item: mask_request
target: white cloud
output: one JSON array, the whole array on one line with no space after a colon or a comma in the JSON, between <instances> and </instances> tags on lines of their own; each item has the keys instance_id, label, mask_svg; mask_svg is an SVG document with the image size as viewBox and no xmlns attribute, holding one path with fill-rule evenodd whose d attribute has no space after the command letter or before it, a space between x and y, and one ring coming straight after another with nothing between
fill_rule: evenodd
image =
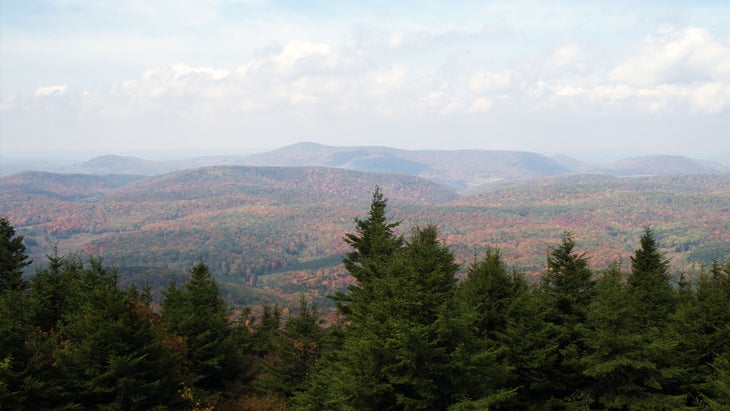
<instances>
[{"instance_id":1,"label":"white cloud","mask_svg":"<svg viewBox=\"0 0 730 411\"><path fill-rule=\"evenodd\" d=\"M376 70L372 72L368 75L368 82L366 91L369 96L375 98L384 98L399 91L404 86L408 74L406 68L402 65L393 65L393 66Z\"/></svg>"},{"instance_id":2,"label":"white cloud","mask_svg":"<svg viewBox=\"0 0 730 411\"><path fill-rule=\"evenodd\" d=\"M628 118L651 122L669 113L673 119L722 119L730 107L730 46L716 26L656 29L657 18L647 27L645 10L624 11L622 7L605 5L599 12L594 6L558 2L558 9L545 8L537 1L528 4L536 10L525 18L525 3L499 2L473 8L467 23L456 8L442 7L446 16L399 15L403 6L381 7L386 13L347 14L351 6L336 6L338 19L264 2L258 10L225 5L241 16L222 15L219 5L229 0L188 1L156 24L147 25L174 1L164 0L165 7L140 0L120 5L102 0L97 11L110 7L130 21L141 15L145 23L131 30L74 30L50 43L40 35L19 38L19 30L4 44L3 61L25 61L25 67L41 67L36 73L13 66L3 73L45 74L25 83L6 77L0 109L13 115L56 112L59 117L132 127L145 121L166 133L168 128L190 135L197 133L235 134L307 137L321 134L364 134L373 129L386 142L408 135L431 135L432 142L444 137L438 133L475 134L484 121L506 135L531 127L524 123L555 122L549 130L566 129L590 116L609 118L617 124ZM600 16L607 7L612 22L585 19L584 11ZM42 62L59 62L52 77ZM508 8L509 17L489 7ZM152 133L137 125L140 135ZM35 87L58 82L65 85ZM201 123L211 127L184 126ZM65 98L42 98L61 95Z\"/></svg>"},{"instance_id":3,"label":"white cloud","mask_svg":"<svg viewBox=\"0 0 730 411\"><path fill-rule=\"evenodd\" d=\"M646 86L667 83L691 83L721 80L730 82L730 45L720 42L713 38L705 28L690 27L682 29L665 29L653 34L645 39L636 56L632 57L622 64L613 69L609 78L614 81L637 86Z\"/></svg>"},{"instance_id":4,"label":"white cloud","mask_svg":"<svg viewBox=\"0 0 730 411\"><path fill-rule=\"evenodd\" d=\"M715 114L720 112L730 106L730 83L713 82L704 84L698 88L694 89L691 95L692 109L695 112L701 112Z\"/></svg>"},{"instance_id":5,"label":"white cloud","mask_svg":"<svg viewBox=\"0 0 730 411\"><path fill-rule=\"evenodd\" d=\"M580 63L580 59L583 51L575 44L568 44L556 49L548 62L549 66L560 69L574 66Z\"/></svg>"},{"instance_id":6,"label":"white cloud","mask_svg":"<svg viewBox=\"0 0 730 411\"><path fill-rule=\"evenodd\" d=\"M35 92L35 98L39 97L58 96L65 94L68 90L68 85L54 85L52 86L38 87Z\"/></svg>"},{"instance_id":7,"label":"white cloud","mask_svg":"<svg viewBox=\"0 0 730 411\"><path fill-rule=\"evenodd\" d=\"M485 97L481 97L476 99L467 110L467 112L472 113L486 113L491 111L494 107L494 102L489 98Z\"/></svg>"},{"instance_id":8,"label":"white cloud","mask_svg":"<svg viewBox=\"0 0 730 411\"><path fill-rule=\"evenodd\" d=\"M297 63L310 58L314 58L318 59L320 63L324 62L326 66L331 66L335 64L334 58L330 58L332 55L332 50L329 45L321 43L316 43L300 40L296 40L287 44L279 54L273 57L273 61L281 68L285 70L291 70Z\"/></svg>"},{"instance_id":9,"label":"white cloud","mask_svg":"<svg viewBox=\"0 0 730 411\"><path fill-rule=\"evenodd\" d=\"M632 55L602 73L595 71L590 73L577 70L578 75L564 75L565 71L581 67L583 50L569 45L558 49L546 63L544 70L524 71L519 75L527 80L525 88L536 102L543 100L551 107L574 102L585 104L587 108L610 108L613 112L636 113L655 113L718 114L730 107L730 45L713 38L706 29L689 27L681 29L662 29L645 38ZM562 66L566 70L552 70Z\"/></svg>"}]
</instances>

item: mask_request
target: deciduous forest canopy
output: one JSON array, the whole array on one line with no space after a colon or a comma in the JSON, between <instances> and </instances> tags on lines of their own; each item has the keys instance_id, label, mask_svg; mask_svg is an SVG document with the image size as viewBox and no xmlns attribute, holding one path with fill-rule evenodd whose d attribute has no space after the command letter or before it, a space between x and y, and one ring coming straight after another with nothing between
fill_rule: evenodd
<instances>
[{"instance_id":1,"label":"deciduous forest canopy","mask_svg":"<svg viewBox=\"0 0 730 411\"><path fill-rule=\"evenodd\" d=\"M628 267L617 263L595 270L574 233L564 230L547 251L547 267L536 282L506 265L500 248L490 248L464 265L464 277L448 242L440 238L438 225L418 223L400 230L404 223L393 218L382 190L377 188L366 216L356 219L345 239L344 266L354 281L329 297L336 303L336 315L325 321L320 310L302 293L297 308L272 305L231 310L204 259L191 265L184 281L168 283L159 304L153 301L151 289L143 284L122 284L120 273L94 256L86 258L54 252L29 277L21 275L29 262L24 241L7 218L0 219L0 409L74 408L81 409L303 409L452 409L726 409L730 404L730 262L717 260L702 269L695 281L673 271L651 228L643 228Z\"/></svg>"}]
</instances>

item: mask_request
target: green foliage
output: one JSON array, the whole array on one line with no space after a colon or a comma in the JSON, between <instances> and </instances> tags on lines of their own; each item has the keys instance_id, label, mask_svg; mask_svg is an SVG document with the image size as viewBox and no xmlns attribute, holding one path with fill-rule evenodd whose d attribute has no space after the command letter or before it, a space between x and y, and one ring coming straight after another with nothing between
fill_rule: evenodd
<instances>
[{"instance_id":1,"label":"green foliage","mask_svg":"<svg viewBox=\"0 0 730 411\"><path fill-rule=\"evenodd\" d=\"M134 290L124 291L117 286L117 274L103 267L99 259L90 259L86 265L73 257L60 257L55 254L49 257L49 267L38 270L31 280L28 294L15 294L12 302L2 297L0 304L2 315L1 328L14 327L13 334L2 333L3 337L12 335L12 339L3 339L3 362L1 367L0 404L3 408L38 409L52 408L75 409L158 409L180 405L178 390L181 377L179 366L184 354L160 325L158 317L150 308L145 297Z\"/></svg>"},{"instance_id":2,"label":"green foliage","mask_svg":"<svg viewBox=\"0 0 730 411\"><path fill-rule=\"evenodd\" d=\"M583 340L581 325L586 317L586 312L595 295L594 284L585 254L578 254L574 251L575 243L571 232L563 232L561 243L550 250L547 260L548 271L542 278L539 297L545 312L545 320L549 325L549 345L555 345L557 355L551 359L555 362L546 362L543 369L547 379L551 385L550 392L555 401L584 401L586 381L582 378L580 360L586 349Z\"/></svg>"},{"instance_id":3,"label":"green foliage","mask_svg":"<svg viewBox=\"0 0 730 411\"><path fill-rule=\"evenodd\" d=\"M123 409L149 409L159 405L171 406L181 401L177 393L181 377L178 365L182 358L181 353L166 345L167 336L156 322L153 314L147 305L139 299L139 294L122 292L116 285L116 274L105 269L98 260L92 260L89 267L81 272L76 299L76 309L66 315L59 324L58 339L62 345L54 350L57 386L64 388L54 393L51 401L90 407L95 405Z\"/></svg>"},{"instance_id":4,"label":"green foliage","mask_svg":"<svg viewBox=\"0 0 730 411\"><path fill-rule=\"evenodd\" d=\"M459 268L451 248L442 243L435 225L415 226L406 240L396 232L399 224L388 219L387 203L380 188L375 189L367 218L355 220L355 232L346 235L344 264L355 283L334 297L339 306L338 315L321 318L314 305L302 296L294 316L277 304L263 306L257 319L247 307L233 321L209 267L201 261L193 266L185 284L170 283L157 313L150 287L121 289L119 273L104 266L99 258L83 259L53 252L26 284L13 268L0 295L0 409L198 409L208 405L223 409L452 409L727 409L730 404L730 264L715 262L697 277L673 276L652 230L645 229L627 274L616 263L594 280L587 254L576 253L572 232L564 231L560 243L548 251L545 277L531 286L523 275L507 268L501 251L488 248L482 259L474 258L461 284L455 279ZM569 215L558 194L545 187L545 205L509 212L524 219L539 211L548 215ZM0 223L6 239L0 246L12 251L9 266L25 266L25 248L12 227ZM294 276L277 274L282 282L315 284L323 273L312 276L303 271ZM309 239L302 235L287 248L294 256ZM666 230L661 239L677 243L676 231ZM485 211L457 207L458 217ZM456 217L443 214L443 225L451 229ZM232 249L240 238L226 238ZM585 188L573 187L576 193L586 193ZM540 239L539 231L524 230ZM628 183L613 181L614 189ZM498 234L514 240L507 231ZM662 205L673 200L664 195ZM506 208L494 215L508 215ZM676 289L671 278L679 278Z\"/></svg>"},{"instance_id":5,"label":"green foliage","mask_svg":"<svg viewBox=\"0 0 730 411\"><path fill-rule=\"evenodd\" d=\"M726 362L730 355L728 344L730 337L730 311L726 308L730 306L730 270L714 261L708 272L703 272L698 280L696 289L688 300L680 306L673 322L675 332L683 337L679 339L679 350L682 362L688 366L682 382L682 390L690 393L695 406L705 402L718 404L715 400L707 402L707 399L722 398L727 402L727 393L723 393L722 384L726 383L727 375Z\"/></svg>"},{"instance_id":6,"label":"green foliage","mask_svg":"<svg viewBox=\"0 0 730 411\"><path fill-rule=\"evenodd\" d=\"M364 220L355 218L356 233L347 233L343 241L353 249L345 255L343 262L345 267L356 282L348 286L349 296L339 291L333 297L341 313L346 314L351 318L368 314L358 310L368 306L368 302L373 298L373 284L385 275L385 267L395 252L403 246L403 238L395 234L394 230L401 222L389 222L386 215L387 201L380 188L376 187L373 193L368 218Z\"/></svg>"},{"instance_id":7,"label":"green foliage","mask_svg":"<svg viewBox=\"0 0 730 411\"><path fill-rule=\"evenodd\" d=\"M289 318L280 333L273 336L274 342L270 364L258 385L261 389L279 394L285 397L292 397L295 392L304 390L307 377L312 373L325 345L322 322L317 313L316 307L308 305L306 298L302 295L297 315ZM262 326L266 322L262 321Z\"/></svg>"},{"instance_id":8,"label":"green foliage","mask_svg":"<svg viewBox=\"0 0 730 411\"><path fill-rule=\"evenodd\" d=\"M672 287L671 280L668 270L669 262L658 249L654 233L650 228L645 228L644 233L640 239L640 246L631 258L631 272L627 280L628 289L631 299L630 304L635 307L634 313L645 326L652 327L664 324L676 307L677 296Z\"/></svg>"},{"instance_id":9,"label":"green foliage","mask_svg":"<svg viewBox=\"0 0 730 411\"><path fill-rule=\"evenodd\" d=\"M405 243L391 231L397 223L388 223L385 214L386 203L380 190L375 190L368 220L356 220L358 232L345 238L354 250L345 258L345 263L359 283L350 288L352 294L338 299L349 303L344 311L348 324L344 331L344 340L340 351L321 367L308 391L295 398L295 404L304 409L320 407L328 408L381 409L425 409L446 407L454 391L448 369L449 341L442 313L454 296L456 266L450 251L438 241L436 228L432 226L414 229L409 241Z\"/></svg>"},{"instance_id":10,"label":"green foliage","mask_svg":"<svg viewBox=\"0 0 730 411\"><path fill-rule=\"evenodd\" d=\"M16 236L15 229L6 218L0 218L0 294L10 290L19 290L24 288L26 284L22 277L24 268L31 263L25 253L26 249L23 240L23 236Z\"/></svg>"},{"instance_id":11,"label":"green foliage","mask_svg":"<svg viewBox=\"0 0 730 411\"><path fill-rule=\"evenodd\" d=\"M688 364L684 363L685 357L678 345L681 331L671 327L670 319L676 308L677 295L671 286L667 269L668 262L658 250L652 231L646 228L640 240L641 246L632 258L632 270L626 281L617 266L605 273L598 283L598 294L594 303L589 306L584 342L590 351L581 360L585 375L590 377L592 400L601 406L611 409L622 409L626 407L638 407L648 409L677 409L684 405L688 397L687 392L679 387L686 382Z\"/></svg>"},{"instance_id":12,"label":"green foliage","mask_svg":"<svg viewBox=\"0 0 730 411\"><path fill-rule=\"evenodd\" d=\"M466 278L457 289L454 299L454 311L450 325L452 337L457 343L456 349L451 353L452 374L457 390L457 398L464 398L449 409L487 409L505 401L517 393L517 376L515 368L508 355L514 347L507 337L509 333L523 323L524 304L526 300L527 285L521 276L509 271L502 260L500 251L489 248L482 260L475 260L468 269Z\"/></svg>"},{"instance_id":13,"label":"green foliage","mask_svg":"<svg viewBox=\"0 0 730 411\"><path fill-rule=\"evenodd\" d=\"M191 268L189 280L181 287L171 284L165 293L161 306L162 322L168 330L184 339L187 349L186 365L188 369L188 381L190 385L205 390L220 390L225 382L233 380L242 369L243 360L237 346L232 326L228 319L227 307L221 296L217 285L211 276L207 266L202 261Z\"/></svg>"}]
</instances>

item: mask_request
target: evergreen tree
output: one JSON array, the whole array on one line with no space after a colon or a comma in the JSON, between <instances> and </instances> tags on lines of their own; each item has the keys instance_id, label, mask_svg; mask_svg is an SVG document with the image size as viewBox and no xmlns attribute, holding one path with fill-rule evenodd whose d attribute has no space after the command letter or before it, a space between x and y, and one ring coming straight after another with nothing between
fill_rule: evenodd
<instances>
[{"instance_id":1,"label":"evergreen tree","mask_svg":"<svg viewBox=\"0 0 730 411\"><path fill-rule=\"evenodd\" d=\"M587 332L584 340L590 351L584 358L585 374L592 379L593 396L598 404L609 409L624 409L628 407L640 409L678 409L684 405L685 397L680 388L684 373L678 349L678 336L674 333L669 321L676 303L676 293L672 288L667 270L668 262L659 251L652 230L646 229L640 240L641 246L631 258L632 268L625 286L621 281L622 276L616 268L606 273L600 282L599 295L595 304L591 305L587 325Z\"/></svg>"},{"instance_id":2,"label":"evergreen tree","mask_svg":"<svg viewBox=\"0 0 730 411\"><path fill-rule=\"evenodd\" d=\"M116 272L106 270L98 259L91 259L88 267L81 271L72 300L75 305L60 321L56 341L60 342L53 351L54 362L54 373L50 379L52 389L47 392L49 402L55 406L121 409L145 409L181 406L181 400L178 391L181 379L178 366L185 352L178 349L159 324L149 307L139 300L139 295L134 292L124 292L118 288Z\"/></svg>"},{"instance_id":3,"label":"evergreen tree","mask_svg":"<svg viewBox=\"0 0 730 411\"><path fill-rule=\"evenodd\" d=\"M590 378L589 390L593 404L606 409L623 409L633 406L637 406L648 396L646 387L648 372L654 368L655 364L647 358L646 350L650 349L651 343L642 329L638 328L624 280L624 276L617 263L601 276L597 284L597 296L589 308L586 323L584 341L589 351L581 360L585 368L583 373Z\"/></svg>"},{"instance_id":4,"label":"evergreen tree","mask_svg":"<svg viewBox=\"0 0 730 411\"><path fill-rule=\"evenodd\" d=\"M54 245L52 254L46 256L47 265L37 270L30 280L29 305L29 315L33 324L39 327L42 332L50 332L56 328L60 320L77 306L78 301L73 301L78 295L76 288L81 280L81 273L83 269L83 262L75 256L60 256L56 247Z\"/></svg>"},{"instance_id":5,"label":"evergreen tree","mask_svg":"<svg viewBox=\"0 0 730 411\"><path fill-rule=\"evenodd\" d=\"M544 292L545 292L549 311L546 318L554 323L571 327L582 322L585 318L585 312L594 295L592 274L585 254L578 254L574 252L575 244L572 233L567 231L563 233L561 243L550 251L547 261L548 272L542 278Z\"/></svg>"},{"instance_id":6,"label":"evergreen tree","mask_svg":"<svg viewBox=\"0 0 730 411\"><path fill-rule=\"evenodd\" d=\"M670 315L676 307L677 296L672 286L670 276L668 272L669 262L659 251L653 231L647 227L640 239L640 247L631 258L631 273L627 280L629 292L637 309L635 314L640 315L644 325L651 327L666 323Z\"/></svg>"},{"instance_id":7,"label":"evergreen tree","mask_svg":"<svg viewBox=\"0 0 730 411\"><path fill-rule=\"evenodd\" d=\"M26 344L33 330L28 317L27 307L28 297L25 291L27 284L22 278L23 269L28 263L22 236L15 236L15 231L6 218L1 218L0 223L0 409L20 409L28 400L40 383L29 373L30 361L34 354Z\"/></svg>"},{"instance_id":8,"label":"evergreen tree","mask_svg":"<svg viewBox=\"0 0 730 411\"><path fill-rule=\"evenodd\" d=\"M683 390L691 394L694 405L705 403L730 406L730 397L723 397L722 390L718 390L718 382L722 381L723 371L726 377L730 368L725 368L726 362L730 357L730 309L730 278L718 261L714 261L708 272L702 272L697 283L697 289L691 301L681 305L675 320L675 333L681 333L680 345L678 351L681 356L682 362L688 370L682 382Z\"/></svg>"},{"instance_id":9,"label":"evergreen tree","mask_svg":"<svg viewBox=\"0 0 730 411\"><path fill-rule=\"evenodd\" d=\"M391 256L366 255L355 267L370 267L360 286L353 289L341 350L322 367L314 377L309 391L294 398L295 409L444 409L451 403L455 390L450 372L449 359L453 350L444 313L445 306L453 299L457 266L450 251L438 241L436 227L428 226L421 229L415 229L408 243L395 251L391 246L382 248ZM391 245L401 243L399 238L388 234L387 240ZM366 292L369 298L361 298Z\"/></svg>"},{"instance_id":10,"label":"evergreen tree","mask_svg":"<svg viewBox=\"0 0 730 411\"><path fill-rule=\"evenodd\" d=\"M17 236L14 228L6 218L0 218L0 295L8 290L19 290L25 288L26 284L22 277L23 273L23 269L31 263L28 258L25 252L26 248L22 236Z\"/></svg>"},{"instance_id":11,"label":"evergreen tree","mask_svg":"<svg viewBox=\"0 0 730 411\"><path fill-rule=\"evenodd\" d=\"M332 297L341 313L351 316L364 315L357 309L363 306L367 306L367 302L372 296L372 283L378 278L384 276L384 268L394 253L403 246L403 237L395 234L394 230L401 222L389 222L386 214L387 208L387 200L379 187L375 187L367 219L355 219L356 233L347 233L344 239L345 243L352 247L352 251L348 252L343 260L346 269L357 282L348 286L348 294L338 292ZM354 306L355 312L351 312Z\"/></svg>"},{"instance_id":12,"label":"evergreen tree","mask_svg":"<svg viewBox=\"0 0 730 411\"><path fill-rule=\"evenodd\" d=\"M517 377L514 367L509 361L512 342L507 338L508 328L521 321L522 307L525 302L527 286L523 278L508 270L502 260L500 251L489 248L482 260L475 260L468 269L466 279L458 288L454 299L456 307L455 320L451 322L454 329L454 339L459 342L451 361L454 366L453 374L457 384L459 396L465 398L458 401L457 408L467 406L484 408L488 405L490 409L514 395L516 391Z\"/></svg>"},{"instance_id":13,"label":"evergreen tree","mask_svg":"<svg viewBox=\"0 0 730 411\"><path fill-rule=\"evenodd\" d=\"M582 378L580 359L585 352L581 331L588 307L594 296L594 281L585 255L574 252L575 242L571 233L567 231L563 233L561 243L550 251L547 261L548 271L543 277L540 292L540 298L545 310L545 320L550 326L546 331L551 332L553 343L556 347L556 355L553 359L555 363L547 362L544 368L549 383L548 388L556 404L563 402L585 401L587 394L585 390L586 381Z\"/></svg>"},{"instance_id":14,"label":"evergreen tree","mask_svg":"<svg viewBox=\"0 0 730 411\"><path fill-rule=\"evenodd\" d=\"M238 347L232 325L229 321L226 304L215 281L211 276L208 267L201 261L191 269L188 281L181 287L171 284L166 291L161 305L162 323L172 332L184 339L187 347L187 363L190 385L208 392L219 390L223 387L224 382L234 380L242 371L243 359Z\"/></svg>"},{"instance_id":15,"label":"evergreen tree","mask_svg":"<svg viewBox=\"0 0 730 411\"><path fill-rule=\"evenodd\" d=\"M290 397L296 392L304 389L307 378L314 369L323 349L323 337L322 320L318 315L315 307L308 304L306 299L303 295L300 299L298 314L288 319L283 329L275 340L273 356L268 372L258 386L286 397Z\"/></svg>"},{"instance_id":16,"label":"evergreen tree","mask_svg":"<svg viewBox=\"0 0 730 411\"><path fill-rule=\"evenodd\" d=\"M274 351L276 343L280 333L281 323L281 311L277 303L273 306L265 305L262 308L261 318L255 323L251 337L252 345L251 349L253 354L261 358L265 357Z\"/></svg>"}]
</instances>

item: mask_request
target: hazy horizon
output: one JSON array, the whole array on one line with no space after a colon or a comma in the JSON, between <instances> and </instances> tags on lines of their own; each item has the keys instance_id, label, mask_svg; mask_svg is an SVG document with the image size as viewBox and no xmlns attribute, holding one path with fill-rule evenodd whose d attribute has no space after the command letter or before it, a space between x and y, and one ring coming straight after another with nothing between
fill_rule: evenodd
<instances>
[{"instance_id":1,"label":"hazy horizon","mask_svg":"<svg viewBox=\"0 0 730 411\"><path fill-rule=\"evenodd\" d=\"M243 157L263 153L290 146L288 145L271 149L265 148L226 152L213 150L209 151L201 150L134 150L111 152L77 150L77 151L18 152L0 153L0 160L4 160L14 166L22 166L23 164L36 165L40 163L48 162L48 167L42 171L52 170L56 167L79 165L100 157L109 156L129 157L156 162L188 160L207 157ZM609 152L605 151L593 152L576 152L572 153L560 152L549 153L525 150L495 150L499 151L515 151L535 153L553 158L563 156L594 166L606 165L620 160L656 156L675 156L675 154L643 152ZM716 162L730 168L730 161L726 161L722 158L705 158L677 155L695 160ZM373 146L343 146L325 145L335 147L375 147ZM413 150L381 145L380 147L384 147L405 150ZM443 150L472 150L455 148ZM292 144L307 143L312 143L303 141ZM490 149L475 149L488 151ZM430 150L428 149L414 149L418 150ZM0 163L0 169L4 168ZM60 172L64 168L58 168Z\"/></svg>"},{"instance_id":2,"label":"hazy horizon","mask_svg":"<svg viewBox=\"0 0 730 411\"><path fill-rule=\"evenodd\" d=\"M359 2L235 0L193 1L28 0L0 2L0 158L30 157L87 159L104 154L128 155L155 160L196 153L203 155L250 154L305 141L334 146L385 146L403 149L472 149L529 151L551 156L561 154L592 163L646 155L678 155L730 164L730 3L713 0L694 1L598 2L555 1Z\"/></svg>"}]
</instances>

